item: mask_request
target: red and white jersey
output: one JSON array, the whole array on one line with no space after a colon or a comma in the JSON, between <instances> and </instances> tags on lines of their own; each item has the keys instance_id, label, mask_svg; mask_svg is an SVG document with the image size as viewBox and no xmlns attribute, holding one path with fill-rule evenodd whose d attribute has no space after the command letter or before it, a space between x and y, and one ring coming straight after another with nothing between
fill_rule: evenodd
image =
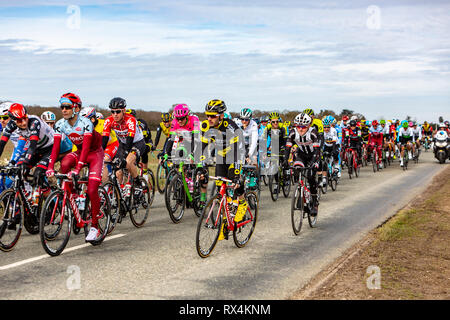
<instances>
[{"instance_id":1,"label":"red and white jersey","mask_svg":"<svg viewBox=\"0 0 450 320\"><path fill-rule=\"evenodd\" d=\"M120 123L115 122L112 115L106 119L105 119L103 131L102 136L109 136L111 131L114 130L117 136L118 140L122 143L126 143L127 137L133 137L133 143L137 142L144 139L144 137L141 129L139 126L135 117L129 114L125 114L124 117Z\"/></svg>"}]
</instances>

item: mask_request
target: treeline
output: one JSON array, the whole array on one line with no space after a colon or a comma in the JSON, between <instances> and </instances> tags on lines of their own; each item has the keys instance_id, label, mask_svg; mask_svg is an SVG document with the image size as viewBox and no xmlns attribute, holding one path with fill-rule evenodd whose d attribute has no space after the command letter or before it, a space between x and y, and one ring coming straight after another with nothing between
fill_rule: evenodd
<instances>
[{"instance_id":1,"label":"treeline","mask_svg":"<svg viewBox=\"0 0 450 320\"><path fill-rule=\"evenodd\" d=\"M317 118L321 118L330 115L340 121L345 114L350 117L354 115L359 119L373 120L371 119L366 119L364 115L349 109L344 109L339 113L329 109L314 110ZM145 120L153 130L161 121L161 111L147 111L139 109L136 109L137 117ZM54 112L58 120L63 117L59 107L43 107L36 105L31 106L26 106L29 113L40 116L45 111L50 111ZM296 115L304 109L300 108L294 111L292 110L287 110L279 111L274 106L273 111L277 111L280 115L283 121L293 121ZM111 115L109 108L99 108L98 105L90 105L90 107L95 107L97 111L103 114L105 118ZM264 115L269 115L270 111L263 111L255 109L257 110L253 110L253 117L258 118ZM206 119L205 113L195 113L202 121ZM239 117L239 112L230 112L233 117ZM407 116L405 120L412 121L412 116ZM443 122L442 117L439 117L439 122ZM173 110L171 109L163 112L170 112ZM437 124L431 123L435 126ZM390 120L389 118L384 120Z\"/></svg>"}]
</instances>

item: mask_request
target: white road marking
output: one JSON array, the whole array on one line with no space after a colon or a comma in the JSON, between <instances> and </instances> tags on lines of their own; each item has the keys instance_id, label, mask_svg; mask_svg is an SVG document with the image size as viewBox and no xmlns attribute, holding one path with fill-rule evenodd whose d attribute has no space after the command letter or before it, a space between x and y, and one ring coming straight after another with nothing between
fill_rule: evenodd
<instances>
[{"instance_id":1,"label":"white road marking","mask_svg":"<svg viewBox=\"0 0 450 320\"><path fill-rule=\"evenodd\" d=\"M50 258L51 256L47 254L27 259L10 264L4 266L0 266L0 271L9 269L33 262L47 258ZM61 255L73 251L89 246L92 246L88 243L68 248L63 251ZM107 241L125 236L127 234L119 234L107 237L106 237L104 241Z\"/></svg>"}]
</instances>

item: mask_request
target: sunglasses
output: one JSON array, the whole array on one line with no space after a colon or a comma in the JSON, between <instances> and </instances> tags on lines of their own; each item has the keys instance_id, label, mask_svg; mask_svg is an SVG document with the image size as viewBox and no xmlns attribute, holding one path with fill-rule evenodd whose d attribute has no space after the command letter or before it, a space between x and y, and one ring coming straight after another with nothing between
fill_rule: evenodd
<instances>
[{"instance_id":1,"label":"sunglasses","mask_svg":"<svg viewBox=\"0 0 450 320\"><path fill-rule=\"evenodd\" d=\"M218 117L218 115L207 115L207 118L211 118L214 119Z\"/></svg>"},{"instance_id":2,"label":"sunglasses","mask_svg":"<svg viewBox=\"0 0 450 320\"><path fill-rule=\"evenodd\" d=\"M17 123L21 123L25 121L27 119L25 118L19 118L15 119L16 124Z\"/></svg>"},{"instance_id":3,"label":"sunglasses","mask_svg":"<svg viewBox=\"0 0 450 320\"><path fill-rule=\"evenodd\" d=\"M114 114L118 114L122 113L122 109L118 109L120 110L111 110L111 113Z\"/></svg>"},{"instance_id":4,"label":"sunglasses","mask_svg":"<svg viewBox=\"0 0 450 320\"><path fill-rule=\"evenodd\" d=\"M324 126L324 129L330 129L330 126Z\"/></svg>"},{"instance_id":5,"label":"sunglasses","mask_svg":"<svg viewBox=\"0 0 450 320\"><path fill-rule=\"evenodd\" d=\"M73 105L71 104L62 104L60 107L61 110L69 110L73 109Z\"/></svg>"},{"instance_id":6,"label":"sunglasses","mask_svg":"<svg viewBox=\"0 0 450 320\"><path fill-rule=\"evenodd\" d=\"M303 129L307 128L307 126L299 125L295 126L298 128Z\"/></svg>"},{"instance_id":7,"label":"sunglasses","mask_svg":"<svg viewBox=\"0 0 450 320\"><path fill-rule=\"evenodd\" d=\"M275 124L279 123L279 121L271 121L271 123Z\"/></svg>"},{"instance_id":8,"label":"sunglasses","mask_svg":"<svg viewBox=\"0 0 450 320\"><path fill-rule=\"evenodd\" d=\"M186 120L186 117L180 117L182 118L177 118L175 119L179 122Z\"/></svg>"},{"instance_id":9,"label":"sunglasses","mask_svg":"<svg viewBox=\"0 0 450 320\"><path fill-rule=\"evenodd\" d=\"M241 119L241 121L250 121L250 119Z\"/></svg>"},{"instance_id":10,"label":"sunglasses","mask_svg":"<svg viewBox=\"0 0 450 320\"><path fill-rule=\"evenodd\" d=\"M8 120L10 117L7 115L2 115L1 117L0 115L0 119L3 120Z\"/></svg>"}]
</instances>

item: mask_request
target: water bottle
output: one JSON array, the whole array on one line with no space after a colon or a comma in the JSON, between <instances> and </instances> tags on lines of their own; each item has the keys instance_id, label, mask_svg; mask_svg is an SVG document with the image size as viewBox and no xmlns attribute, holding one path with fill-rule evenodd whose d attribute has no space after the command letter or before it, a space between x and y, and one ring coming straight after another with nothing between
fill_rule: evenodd
<instances>
[{"instance_id":1,"label":"water bottle","mask_svg":"<svg viewBox=\"0 0 450 320\"><path fill-rule=\"evenodd\" d=\"M32 196L32 204L33 206L37 206L39 202L39 196L40 196L38 188L35 188L35 189Z\"/></svg>"},{"instance_id":2,"label":"water bottle","mask_svg":"<svg viewBox=\"0 0 450 320\"><path fill-rule=\"evenodd\" d=\"M304 195L306 203L309 203L310 201L311 195L309 191L305 188L304 191Z\"/></svg>"},{"instance_id":3,"label":"water bottle","mask_svg":"<svg viewBox=\"0 0 450 320\"><path fill-rule=\"evenodd\" d=\"M83 192L78 198L78 207L80 211L84 210L85 208L85 204L86 196Z\"/></svg>"},{"instance_id":4,"label":"water bottle","mask_svg":"<svg viewBox=\"0 0 450 320\"><path fill-rule=\"evenodd\" d=\"M128 181L125 185L125 197L130 197L131 193L131 183L129 182Z\"/></svg>"}]
</instances>

